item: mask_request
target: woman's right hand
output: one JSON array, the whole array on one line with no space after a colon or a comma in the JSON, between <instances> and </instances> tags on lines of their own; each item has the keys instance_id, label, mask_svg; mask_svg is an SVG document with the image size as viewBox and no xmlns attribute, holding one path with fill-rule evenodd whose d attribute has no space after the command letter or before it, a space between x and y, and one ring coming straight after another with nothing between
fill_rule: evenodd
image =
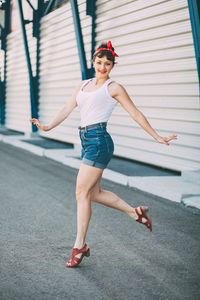
<instances>
[{"instance_id":1,"label":"woman's right hand","mask_svg":"<svg viewBox=\"0 0 200 300\"><path fill-rule=\"evenodd\" d=\"M30 122L36 126L39 130L44 131L49 131L50 130L49 126L45 126L41 125L41 124L38 119L34 118L30 119Z\"/></svg>"}]
</instances>

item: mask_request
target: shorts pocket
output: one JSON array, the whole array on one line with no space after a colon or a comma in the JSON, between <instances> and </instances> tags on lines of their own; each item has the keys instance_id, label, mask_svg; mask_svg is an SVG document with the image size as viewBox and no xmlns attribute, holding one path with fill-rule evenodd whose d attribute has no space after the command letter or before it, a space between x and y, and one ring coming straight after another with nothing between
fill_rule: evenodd
<instances>
[{"instance_id":1,"label":"shorts pocket","mask_svg":"<svg viewBox=\"0 0 200 300\"><path fill-rule=\"evenodd\" d=\"M93 130L93 131L84 132L83 135L85 141L94 141L98 139L98 133L97 135L96 131Z\"/></svg>"}]
</instances>

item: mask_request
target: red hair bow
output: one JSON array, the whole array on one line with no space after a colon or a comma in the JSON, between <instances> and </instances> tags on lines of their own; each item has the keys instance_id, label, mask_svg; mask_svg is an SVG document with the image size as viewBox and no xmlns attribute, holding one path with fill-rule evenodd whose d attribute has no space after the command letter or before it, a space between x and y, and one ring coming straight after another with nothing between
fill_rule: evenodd
<instances>
[{"instance_id":1,"label":"red hair bow","mask_svg":"<svg viewBox=\"0 0 200 300\"><path fill-rule=\"evenodd\" d=\"M107 44L107 48L98 48L95 53L95 54L99 52L99 51L106 50L111 52L114 58L115 57L119 57L115 51L113 50L112 49L112 45L111 41L108 41Z\"/></svg>"}]
</instances>

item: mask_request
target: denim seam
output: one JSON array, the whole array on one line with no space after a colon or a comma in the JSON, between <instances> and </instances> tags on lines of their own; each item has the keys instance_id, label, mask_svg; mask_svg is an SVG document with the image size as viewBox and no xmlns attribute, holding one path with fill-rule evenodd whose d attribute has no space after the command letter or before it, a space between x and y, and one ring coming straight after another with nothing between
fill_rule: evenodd
<instances>
[{"instance_id":1,"label":"denim seam","mask_svg":"<svg viewBox=\"0 0 200 300\"><path fill-rule=\"evenodd\" d=\"M97 159L99 156L100 151L99 146L100 144L98 136L97 138L98 139L97 146L97 150L98 148L97 153L95 157L94 164L94 166L97 161ZM98 135L98 133L96 134Z\"/></svg>"}]
</instances>

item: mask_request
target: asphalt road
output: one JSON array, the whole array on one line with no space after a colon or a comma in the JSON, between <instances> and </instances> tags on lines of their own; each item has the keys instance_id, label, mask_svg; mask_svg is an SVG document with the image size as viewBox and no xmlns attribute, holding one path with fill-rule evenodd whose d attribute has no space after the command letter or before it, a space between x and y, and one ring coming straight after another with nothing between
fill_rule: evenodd
<instances>
[{"instance_id":1,"label":"asphalt road","mask_svg":"<svg viewBox=\"0 0 200 300\"><path fill-rule=\"evenodd\" d=\"M153 222L153 234L149 233L144 227L122 213L99 205L93 205L93 215L89 230L88 243L91 249L91 258L85 258L79 268L73 269L64 268L74 241L76 230L76 203L74 199L75 180L77 171L51 160L39 157L20 149L0 143L0 300L62 300L66 299L85 300L126 300L130 299L151 300L161 299L166 300L186 299L191 300L200 299L200 216L198 211L186 208L176 203L146 195L108 181L101 182L105 188L114 191L134 206L141 204L149 206Z\"/></svg>"}]
</instances>

